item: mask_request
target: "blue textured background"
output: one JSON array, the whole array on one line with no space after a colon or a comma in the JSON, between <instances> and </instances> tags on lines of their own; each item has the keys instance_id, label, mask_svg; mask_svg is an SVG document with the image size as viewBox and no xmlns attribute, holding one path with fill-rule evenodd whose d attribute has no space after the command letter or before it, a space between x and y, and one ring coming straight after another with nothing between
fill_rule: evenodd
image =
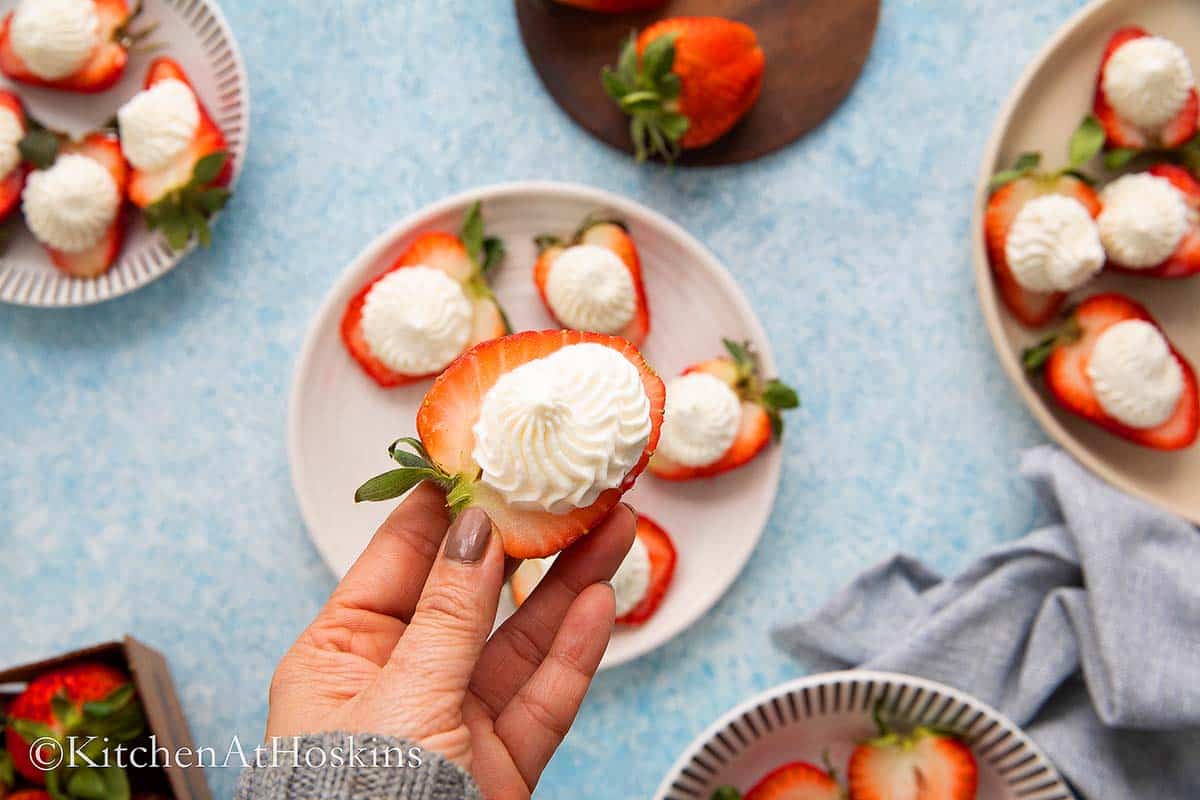
<instances>
[{"instance_id":1,"label":"blue textured background","mask_svg":"<svg viewBox=\"0 0 1200 800\"><path fill-rule=\"evenodd\" d=\"M707 618L655 654L599 677L572 734L544 776L539 797L647 797L692 736L737 700L801 672L768 644L767 629L812 610L854 573L900 547L950 571L989 545L1027 532L1041 513L1015 470L1019 451L1043 439L1000 371L977 307L969 260L968 230L976 163L1004 96L1035 51L1081 2L1077 0L886 0L874 53L850 100L826 125L780 154L741 167L702 171L643 168L584 135L552 104L525 58L509 2L348 0L337 3L223 0L251 75L254 110L250 155L237 198L219 226L216 245L141 292L99 307L64 313L0 307L0 665L131 632L167 653L198 742L223 748L231 736L260 737L272 667L334 585L305 534L289 482L283 435L288 383L308 320L341 269L384 227L425 204L476 184L531 178L579 181L623 193L672 216L708 244L738 277L774 341L782 372L799 386L807 405L790 420L783 487L767 533L743 577ZM230 794L237 774L229 769L207 775L218 797Z\"/></svg>"}]
</instances>

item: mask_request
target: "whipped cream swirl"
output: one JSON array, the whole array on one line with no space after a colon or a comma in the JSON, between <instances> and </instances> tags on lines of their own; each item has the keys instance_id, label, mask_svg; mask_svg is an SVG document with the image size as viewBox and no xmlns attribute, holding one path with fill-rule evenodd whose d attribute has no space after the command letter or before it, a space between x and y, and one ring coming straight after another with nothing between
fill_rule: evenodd
<instances>
[{"instance_id":1,"label":"whipped cream swirl","mask_svg":"<svg viewBox=\"0 0 1200 800\"><path fill-rule=\"evenodd\" d=\"M612 251L596 245L578 245L564 249L552 263L545 287L547 302L558 320L568 328L617 335L630 323L636 311L636 291L632 277L624 262Z\"/></svg>"},{"instance_id":2,"label":"whipped cream swirl","mask_svg":"<svg viewBox=\"0 0 1200 800\"><path fill-rule=\"evenodd\" d=\"M79 71L88 60L99 41L99 19L93 0L22 0L12 18L10 29L11 44L15 53L32 73L45 80L52 81L63 79Z\"/></svg>"},{"instance_id":3,"label":"whipped cream swirl","mask_svg":"<svg viewBox=\"0 0 1200 800\"><path fill-rule=\"evenodd\" d=\"M122 198L113 177L106 168L93 159L77 154L59 156L49 169L34 171L28 178L23 194L23 208L27 225L38 240L51 248L68 253L84 252L101 240L118 214Z\"/></svg>"},{"instance_id":4,"label":"whipped cream swirl","mask_svg":"<svg viewBox=\"0 0 1200 800\"><path fill-rule=\"evenodd\" d=\"M1103 245L1110 258L1120 266L1132 269L1153 268L1163 263L1173 254L1190 227L1190 210L1182 194L1166 179L1146 173L1124 175L1107 186L1101 193L1102 211L1097 221Z\"/></svg>"},{"instance_id":5,"label":"whipped cream swirl","mask_svg":"<svg viewBox=\"0 0 1200 800\"><path fill-rule=\"evenodd\" d=\"M1087 209L1076 199L1062 195L1052 194L1036 198L1026 203L1017 214L1005 242L1006 260L1015 279L1023 288L1036 292L1068 292L1080 287L1103 268L1105 255L1097 226Z\"/></svg>"},{"instance_id":6,"label":"whipped cream swirl","mask_svg":"<svg viewBox=\"0 0 1200 800\"><path fill-rule=\"evenodd\" d=\"M367 293L362 310L362 333L373 354L393 371L409 375L423 375L440 371L464 351L470 338L473 316L471 304L460 285L440 270L427 266L417 265L396 270L375 283Z\"/></svg>"},{"instance_id":7,"label":"whipped cream swirl","mask_svg":"<svg viewBox=\"0 0 1200 800\"><path fill-rule=\"evenodd\" d=\"M723 381L708 373L694 372L675 378L668 383L663 425L657 452L667 459L687 467L707 466L719 460L731 447L739 431L741 418L741 402L736 393Z\"/></svg>"},{"instance_id":8,"label":"whipped cream swirl","mask_svg":"<svg viewBox=\"0 0 1200 800\"><path fill-rule=\"evenodd\" d=\"M521 509L537 509L560 514L592 505L603 491L618 487L640 459L651 434L650 405L638 368L618 351L595 342L567 346L547 356L525 363L500 377L484 397L478 421L474 424L475 445L472 457L481 470L480 480L501 494L509 504Z\"/></svg>"},{"instance_id":9,"label":"whipped cream swirl","mask_svg":"<svg viewBox=\"0 0 1200 800\"><path fill-rule=\"evenodd\" d=\"M117 115L122 149L128 162L140 171L156 172L166 167L187 149L200 124L199 108L194 94L188 85L176 79L157 81L152 87L138 93L120 108Z\"/></svg>"},{"instance_id":10,"label":"whipped cream swirl","mask_svg":"<svg viewBox=\"0 0 1200 800\"><path fill-rule=\"evenodd\" d=\"M1129 41L1118 48L1108 60L1102 80L1102 87L1105 97L1120 117L1143 129L1158 129L1174 119L1183 108L1194 85L1194 77L1187 55L1178 45L1163 37L1143 37Z\"/></svg>"},{"instance_id":11,"label":"whipped cream swirl","mask_svg":"<svg viewBox=\"0 0 1200 800\"><path fill-rule=\"evenodd\" d=\"M1184 390L1183 370L1162 333L1152 324L1143 320L1126 320L1110 327L1098 338L1089 357L1087 373L1101 406L1108 415L1130 428L1152 429L1168 421L1177 409Z\"/></svg>"}]
</instances>

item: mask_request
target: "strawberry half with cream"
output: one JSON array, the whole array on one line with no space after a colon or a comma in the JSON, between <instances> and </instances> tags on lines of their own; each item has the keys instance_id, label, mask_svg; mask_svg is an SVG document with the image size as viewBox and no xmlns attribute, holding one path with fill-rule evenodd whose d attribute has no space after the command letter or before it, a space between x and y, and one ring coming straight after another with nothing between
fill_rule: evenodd
<instances>
[{"instance_id":1,"label":"strawberry half with cream","mask_svg":"<svg viewBox=\"0 0 1200 800\"><path fill-rule=\"evenodd\" d=\"M231 193L227 187L232 178L233 166L225 137L205 108L184 70L170 58L158 58L149 67L143 91L122 106L117 115L123 152L133 169L128 191L131 202L143 210L150 229L160 229L173 249L184 250L194 234L203 246L212 243L208 220L227 203Z\"/></svg>"},{"instance_id":2,"label":"strawberry half with cream","mask_svg":"<svg viewBox=\"0 0 1200 800\"><path fill-rule=\"evenodd\" d=\"M1124 175L1105 187L1099 196L1103 209L1098 218L1099 232L1111 266L1122 271L1149 277L1180 278L1200 273L1200 184L1189 171L1179 166L1161 163L1144 172Z\"/></svg>"},{"instance_id":3,"label":"strawberry half with cream","mask_svg":"<svg viewBox=\"0 0 1200 800\"><path fill-rule=\"evenodd\" d=\"M0 90L0 220L8 218L19 206L28 171L21 149L21 143L27 133L29 125L23 106L19 98L10 92Z\"/></svg>"},{"instance_id":4,"label":"strawberry half with cream","mask_svg":"<svg viewBox=\"0 0 1200 800\"><path fill-rule=\"evenodd\" d=\"M1158 148L1175 149L1196 136L1200 109L1192 68L1186 53L1177 44L1163 37L1152 36L1142 28L1131 26L1119 30L1111 37L1102 60L1096 86L1093 113L1104 128L1108 147L1115 149L1108 162L1111 167L1120 166L1139 151Z\"/></svg>"},{"instance_id":5,"label":"strawberry half with cream","mask_svg":"<svg viewBox=\"0 0 1200 800\"><path fill-rule=\"evenodd\" d=\"M140 31L132 31L131 24L141 10L140 4L131 10L126 0L21 0L15 11L6 16L0 29L0 70L9 78L19 83L79 93L99 93L112 87L123 75L128 59L128 50L157 27L152 26Z\"/></svg>"},{"instance_id":6,"label":"strawberry half with cream","mask_svg":"<svg viewBox=\"0 0 1200 800\"><path fill-rule=\"evenodd\" d=\"M540 255L534 266L534 279L546 308L559 324L568 328L622 336L639 347L650 330L650 317L637 248L622 223L588 218L568 242L549 235L536 237Z\"/></svg>"},{"instance_id":7,"label":"strawberry half with cream","mask_svg":"<svg viewBox=\"0 0 1200 800\"><path fill-rule=\"evenodd\" d=\"M1200 432L1200 395L1193 367L1172 345L1147 310L1134 301L1117 293L1091 297L1076 308L1062 329L1025 353L1024 364L1031 371L1043 371L1047 388L1058 404L1068 411L1136 444L1158 450L1178 450L1192 446Z\"/></svg>"},{"instance_id":8,"label":"strawberry half with cream","mask_svg":"<svg viewBox=\"0 0 1200 800\"><path fill-rule=\"evenodd\" d=\"M508 323L485 278L504 256L501 240L485 236L479 203L469 209L459 237L445 232L422 233L406 248L387 271L369 283L352 298L341 321L341 336L351 355L381 387L390 388L436 375L473 345L508 334Z\"/></svg>"},{"instance_id":9,"label":"strawberry half with cream","mask_svg":"<svg viewBox=\"0 0 1200 800\"><path fill-rule=\"evenodd\" d=\"M721 787L713 793L710 800L844 800L844 795L832 768L823 769L807 762L797 761L782 765L766 775L744 795L731 786Z\"/></svg>"},{"instance_id":10,"label":"strawberry half with cream","mask_svg":"<svg viewBox=\"0 0 1200 800\"><path fill-rule=\"evenodd\" d=\"M520 333L478 344L447 367L431 386L419 409L416 428L420 439L400 439L388 451L401 468L376 477L359 488L355 500L385 500L400 496L421 481L431 480L447 491L447 504L453 514L474 505L488 513L508 555L518 558L545 557L561 550L599 524L636 480L656 448L663 419L664 386L634 346L620 337L564 330Z\"/></svg>"},{"instance_id":11,"label":"strawberry half with cream","mask_svg":"<svg viewBox=\"0 0 1200 800\"><path fill-rule=\"evenodd\" d=\"M799 399L795 390L776 379L763 379L756 356L746 344L723 340L729 354L690 367L667 385L666 415L659 447L650 464L651 473L666 480L686 480L717 475L747 464L774 439L782 435L783 425L781 411L799 407Z\"/></svg>"},{"instance_id":12,"label":"strawberry half with cream","mask_svg":"<svg viewBox=\"0 0 1200 800\"><path fill-rule=\"evenodd\" d=\"M610 582L614 591L616 606L616 623L628 625L639 625L647 621L657 611L673 579L677 557L671 538L661 526L639 513L635 541ZM555 559L551 557L524 560L509 579L515 603L519 606L525 601L552 566Z\"/></svg>"},{"instance_id":13,"label":"strawberry half with cream","mask_svg":"<svg viewBox=\"0 0 1200 800\"><path fill-rule=\"evenodd\" d=\"M94 132L78 142L65 140L46 131L39 131L25 138L23 145L38 168L28 175L22 197L25 220L34 237L44 246L57 268L75 277L94 278L106 272L117 259L124 239L125 221L123 210L124 195L128 181L128 171L116 136L107 132Z\"/></svg>"},{"instance_id":14,"label":"strawberry half with cream","mask_svg":"<svg viewBox=\"0 0 1200 800\"><path fill-rule=\"evenodd\" d=\"M1023 154L1012 169L1000 173L994 178L984 217L984 233L987 253L1001 298L1011 313L1026 327L1042 327L1056 317L1066 302L1067 294L1091 280L1104 266L1105 254L1095 219L1101 212L1101 203L1095 191L1080 177L1066 172L1038 173L1039 154Z\"/></svg>"}]
</instances>

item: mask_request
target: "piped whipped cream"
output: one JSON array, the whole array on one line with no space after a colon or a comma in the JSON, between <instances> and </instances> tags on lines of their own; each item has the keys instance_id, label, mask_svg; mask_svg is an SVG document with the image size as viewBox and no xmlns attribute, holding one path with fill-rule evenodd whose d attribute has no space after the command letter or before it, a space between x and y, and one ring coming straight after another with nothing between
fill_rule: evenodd
<instances>
[{"instance_id":1,"label":"piped whipped cream","mask_svg":"<svg viewBox=\"0 0 1200 800\"><path fill-rule=\"evenodd\" d=\"M107 169L96 161L83 155L67 154L59 156L51 168L31 172L23 193L23 208L27 224L37 239L51 248L68 253L83 252L101 240L119 213L121 197L115 181Z\"/></svg>"},{"instance_id":2,"label":"piped whipped cream","mask_svg":"<svg viewBox=\"0 0 1200 800\"><path fill-rule=\"evenodd\" d=\"M525 363L500 377L484 397L478 420L473 428L475 439L473 458L481 470L480 481L499 492L510 505L562 514L591 505L604 491L618 487L639 460L651 433L650 405L638 368L618 351L594 342L566 346L548 356Z\"/></svg>"},{"instance_id":3,"label":"piped whipped cream","mask_svg":"<svg viewBox=\"0 0 1200 800\"><path fill-rule=\"evenodd\" d=\"M737 436L741 420L741 402L736 393L724 382L709 373L695 372L675 378L668 383L664 418L657 453L672 461L687 467L707 466L717 461L729 450Z\"/></svg>"},{"instance_id":4,"label":"piped whipped cream","mask_svg":"<svg viewBox=\"0 0 1200 800\"><path fill-rule=\"evenodd\" d=\"M545 287L547 301L554 314L564 326L575 329L610 334L620 333L633 318L636 311L636 290L631 274L622 260L613 252L603 247L583 244L565 248L552 263Z\"/></svg>"},{"instance_id":5,"label":"piped whipped cream","mask_svg":"<svg viewBox=\"0 0 1200 800\"><path fill-rule=\"evenodd\" d=\"M1186 54L1177 44L1161 37L1143 37L1129 41L1118 48L1107 62L1102 80L1104 95L1120 117L1143 129L1158 129L1174 119L1183 108L1194 85L1193 71Z\"/></svg>"},{"instance_id":6,"label":"piped whipped cream","mask_svg":"<svg viewBox=\"0 0 1200 800\"><path fill-rule=\"evenodd\" d=\"M644 599L649 588L652 575L652 567L649 551L641 539L636 536L630 549L610 581L615 597L615 615L618 619L629 613ZM512 576L513 585L519 585L519 596L524 600L548 573L558 555L543 558L527 559L522 562Z\"/></svg>"},{"instance_id":7,"label":"piped whipped cream","mask_svg":"<svg viewBox=\"0 0 1200 800\"><path fill-rule=\"evenodd\" d=\"M438 269L421 265L396 270L377 281L367 293L362 310L362 333L373 354L389 368L403 374L422 375L440 371L464 351L470 338L473 318L472 307L460 284Z\"/></svg>"},{"instance_id":8,"label":"piped whipped cream","mask_svg":"<svg viewBox=\"0 0 1200 800\"><path fill-rule=\"evenodd\" d=\"M1015 279L1025 289L1036 292L1069 292L1083 285L1102 269L1106 257L1096 222L1083 204L1073 198L1052 193L1029 201L1019 211L1009 231L1005 244L1006 260Z\"/></svg>"},{"instance_id":9,"label":"piped whipped cream","mask_svg":"<svg viewBox=\"0 0 1200 800\"><path fill-rule=\"evenodd\" d=\"M22 123L17 114L7 107L0 107L0 178L7 177L23 160L18 146L25 133Z\"/></svg>"},{"instance_id":10,"label":"piped whipped cream","mask_svg":"<svg viewBox=\"0 0 1200 800\"><path fill-rule=\"evenodd\" d=\"M1155 326L1143 320L1128 320L1116 324L1105 330L1097 340L1089 357L1087 373L1101 407L1111 417L1130 428L1152 429L1168 421L1177 408L1184 392L1184 374L1166 339Z\"/></svg>"},{"instance_id":11,"label":"piped whipped cream","mask_svg":"<svg viewBox=\"0 0 1200 800\"><path fill-rule=\"evenodd\" d=\"M1103 189L1100 197L1103 209L1097 221L1102 242L1109 257L1120 266L1132 269L1151 268L1163 263L1173 254L1189 228L1190 212L1183 194L1166 179L1146 173L1124 175Z\"/></svg>"},{"instance_id":12,"label":"piped whipped cream","mask_svg":"<svg viewBox=\"0 0 1200 800\"><path fill-rule=\"evenodd\" d=\"M10 40L15 53L32 73L45 80L53 81L68 77L84 66L99 42L99 20L93 0L22 0L11 19Z\"/></svg>"},{"instance_id":13,"label":"piped whipped cream","mask_svg":"<svg viewBox=\"0 0 1200 800\"><path fill-rule=\"evenodd\" d=\"M194 94L188 85L176 79L157 81L153 86L138 93L120 108L117 115L122 149L126 158L135 168L147 172L155 172L165 168L187 149L200 124L199 108Z\"/></svg>"}]
</instances>

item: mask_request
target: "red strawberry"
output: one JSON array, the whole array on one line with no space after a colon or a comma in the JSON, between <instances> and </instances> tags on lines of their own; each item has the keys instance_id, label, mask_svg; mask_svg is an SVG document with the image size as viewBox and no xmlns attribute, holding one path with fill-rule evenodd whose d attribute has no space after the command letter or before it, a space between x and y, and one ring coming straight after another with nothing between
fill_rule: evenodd
<instances>
[{"instance_id":1,"label":"red strawberry","mask_svg":"<svg viewBox=\"0 0 1200 800\"><path fill-rule=\"evenodd\" d=\"M842 793L835 777L825 770L806 762L796 761L781 766L766 775L744 795L744 800L841 800ZM742 796L730 787L725 787L713 795L714 800L736 800Z\"/></svg>"},{"instance_id":2,"label":"red strawberry","mask_svg":"<svg viewBox=\"0 0 1200 800\"><path fill-rule=\"evenodd\" d=\"M364 286L349 302L341 323L342 338L351 355L381 387L389 388L431 377L430 374L412 375L396 372L375 356L366 340L362 330L362 311L367 295L375 284L385 276L402 268L422 265L438 269L461 284L474 309L473 329L467 347L507 334L509 330L506 317L486 283L485 276L503 257L503 247L498 239L484 238L480 206L477 202L469 211L463 225L461 237L442 232L423 233L411 243L389 269Z\"/></svg>"},{"instance_id":3,"label":"red strawberry","mask_svg":"<svg viewBox=\"0 0 1200 800\"><path fill-rule=\"evenodd\" d=\"M608 13L623 13L648 10L660 7L666 4L667 0L556 0L562 4L595 12Z\"/></svg>"},{"instance_id":4,"label":"red strawberry","mask_svg":"<svg viewBox=\"0 0 1200 800\"><path fill-rule=\"evenodd\" d=\"M984 234L988 256L1001 298L1011 313L1025 326L1035 328L1044 326L1058 315L1066 301L1067 293L1043 293L1027 290L1018 283L1007 263L1006 244L1010 229L1022 207L1031 200L1047 194L1061 194L1078 200L1095 217L1099 215L1101 207L1097 194L1087 183L1073 175L1060 173L1044 174L1034 172L1040 158L1034 153L1021 157L1015 169L997 175L998 187L989 197L984 218Z\"/></svg>"},{"instance_id":5,"label":"red strawberry","mask_svg":"<svg viewBox=\"0 0 1200 800\"><path fill-rule=\"evenodd\" d=\"M967 745L954 736L928 727L918 727L909 732L891 730L881 717L881 708L877 705L873 715L879 732L876 737L859 744L851 755L847 776L849 800L975 800L978 784L978 770L974 756Z\"/></svg>"},{"instance_id":6,"label":"red strawberry","mask_svg":"<svg viewBox=\"0 0 1200 800\"><path fill-rule=\"evenodd\" d=\"M670 161L683 149L701 148L721 138L750 110L760 95L766 59L753 29L741 23L719 17L679 17L659 21L625 44L616 69L605 68L602 77L606 90L626 113L631 114L631 133L639 160L655 153Z\"/></svg>"},{"instance_id":7,"label":"red strawberry","mask_svg":"<svg viewBox=\"0 0 1200 800\"><path fill-rule=\"evenodd\" d=\"M35 678L13 702L8 711L6 744L17 771L26 779L39 785L45 785L46 773L33 764L30 755L30 743L42 737L49 737L64 741L67 736L107 736L114 742L126 742L140 735L144 728L144 718L129 676L121 670L103 663L83 662L45 673Z\"/></svg>"},{"instance_id":8,"label":"red strawberry","mask_svg":"<svg viewBox=\"0 0 1200 800\"><path fill-rule=\"evenodd\" d=\"M1117 30L1110 39L1103 56L1096 82L1093 113L1104 128L1109 146L1123 149L1140 150L1158 146L1170 149L1181 146L1196 134L1200 115L1200 104L1195 87L1191 90L1188 101L1175 119L1158 131L1143 131L1137 126L1121 118L1106 98L1103 87L1104 73L1110 59L1121 46L1137 39L1150 36L1144 29L1133 25Z\"/></svg>"},{"instance_id":9,"label":"red strawberry","mask_svg":"<svg viewBox=\"0 0 1200 800\"><path fill-rule=\"evenodd\" d=\"M1190 227L1181 240L1174 253L1162 264L1152 268L1139 270L1127 269L1114 262L1111 266L1116 270L1143 277L1177 278L1189 277L1200 272L1200 182L1185 168L1170 164L1158 164L1147 170L1148 174L1167 179L1182 194L1191 211L1190 218Z\"/></svg>"},{"instance_id":10,"label":"red strawberry","mask_svg":"<svg viewBox=\"0 0 1200 800\"><path fill-rule=\"evenodd\" d=\"M28 171L28 167L25 163L21 163L0 180L0 220L5 219L11 215L20 204L21 197ZM10 110L20 122L23 131L28 131L28 121L22 103L16 95L8 91L0 90L0 105Z\"/></svg>"},{"instance_id":11,"label":"red strawberry","mask_svg":"<svg viewBox=\"0 0 1200 800\"><path fill-rule=\"evenodd\" d=\"M777 379L762 379L757 358L747 345L724 339L729 355L715 358L687 368L683 373L704 372L713 375L729 385L742 399L742 417L740 429L728 451L714 463L699 467L690 467L671 461L661 453L655 454L650 463L650 473L662 479L678 481L715 476L746 464L765 448L770 441L781 437L783 428L781 411L799 407L799 398L794 390Z\"/></svg>"},{"instance_id":12,"label":"red strawberry","mask_svg":"<svg viewBox=\"0 0 1200 800\"><path fill-rule=\"evenodd\" d=\"M356 500L383 500L399 496L422 480L432 479L448 491L447 501L453 513L469 506L478 506L488 513L508 555L518 558L536 558L556 553L589 531L609 513L625 492L631 488L657 445L665 397L664 387L634 346L619 337L565 330L520 333L478 344L447 367L427 392L416 418L419 440L403 439L392 445L391 454L403 467L367 482L356 494ZM549 355L565 346L591 342L615 349L639 369L650 404L651 432L641 459L628 473L620 487L603 492L592 505L563 514L509 507L500 493L477 480L480 470L472 459L475 441L473 430L486 394L501 376L523 364ZM398 449L401 443L415 449L416 455Z\"/></svg>"},{"instance_id":13,"label":"red strawberry","mask_svg":"<svg viewBox=\"0 0 1200 800\"><path fill-rule=\"evenodd\" d=\"M629 270L636 290L637 302L634 318L619 335L638 346L643 342L650 329L650 316L638 253L635 244L622 223L611 221L595 220L589 217L569 241L565 242L553 236L540 236L535 239L540 249L539 256L534 266L534 280L546 309L554 316L546 292L546 286L553 263L566 247L582 244L604 247L618 256Z\"/></svg>"},{"instance_id":14,"label":"red strawberry","mask_svg":"<svg viewBox=\"0 0 1200 800\"><path fill-rule=\"evenodd\" d=\"M1058 404L1067 410L1117 435L1142 446L1160 450L1179 450L1193 445L1200 431L1200 394L1193 368L1184 356L1171 348L1184 373L1185 390L1175 414L1165 423L1153 429L1136 429L1128 427L1109 416L1102 408L1087 373L1088 363L1097 340L1111 326L1127 320L1142 320L1159 326L1143 306L1122 295L1111 293L1091 297L1076 308L1064 328L1024 354L1024 364L1031 371L1044 369L1047 388Z\"/></svg>"},{"instance_id":15,"label":"red strawberry","mask_svg":"<svg viewBox=\"0 0 1200 800\"><path fill-rule=\"evenodd\" d=\"M128 50L153 30L155 25L139 32L131 30L130 25L142 9L139 2L132 14L126 0L93 0L99 20L98 37L100 42L88 60L77 72L62 79L46 80L34 74L17 54L12 45L10 34L13 13L8 14L0 27L0 70L9 78L20 83L78 93L99 93L112 87L123 75L128 59Z\"/></svg>"},{"instance_id":16,"label":"red strawberry","mask_svg":"<svg viewBox=\"0 0 1200 800\"><path fill-rule=\"evenodd\" d=\"M46 791L39 789L23 789L4 796L4 800L52 800L52 796Z\"/></svg>"}]
</instances>

